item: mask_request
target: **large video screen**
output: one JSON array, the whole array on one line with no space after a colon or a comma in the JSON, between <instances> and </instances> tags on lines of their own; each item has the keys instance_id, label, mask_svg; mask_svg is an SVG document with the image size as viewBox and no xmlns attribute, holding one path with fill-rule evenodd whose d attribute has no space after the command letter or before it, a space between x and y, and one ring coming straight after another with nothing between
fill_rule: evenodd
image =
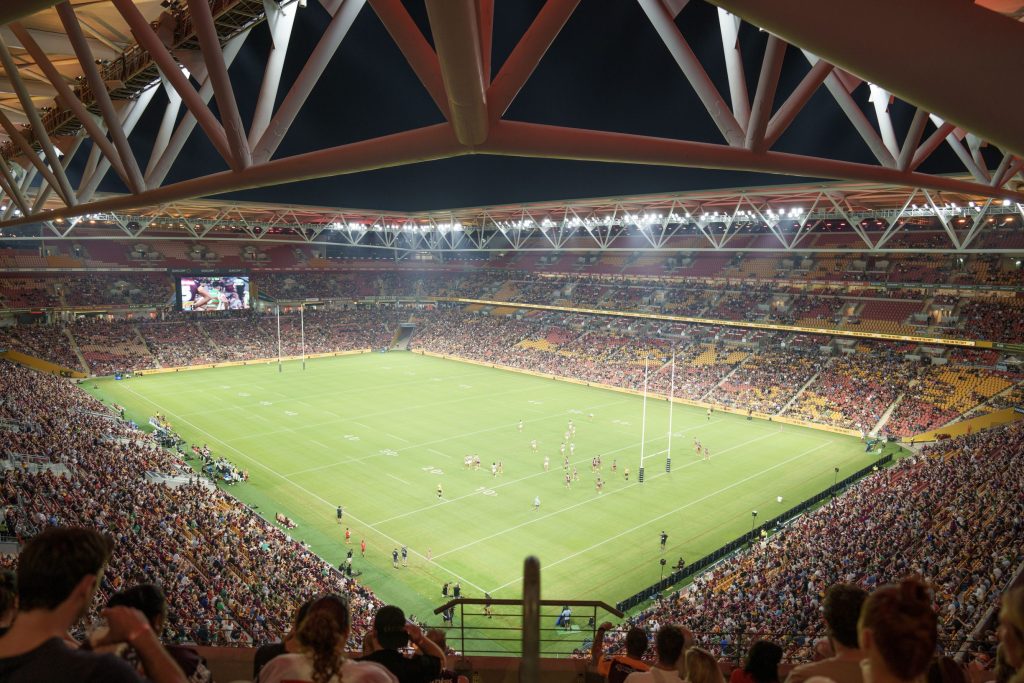
<instances>
[{"instance_id":1,"label":"large video screen","mask_svg":"<svg viewBox=\"0 0 1024 683\"><path fill-rule=\"evenodd\" d=\"M180 306L182 310L199 312L206 311L244 310L250 309L250 282L248 276L236 275L178 275L178 287Z\"/></svg>"}]
</instances>

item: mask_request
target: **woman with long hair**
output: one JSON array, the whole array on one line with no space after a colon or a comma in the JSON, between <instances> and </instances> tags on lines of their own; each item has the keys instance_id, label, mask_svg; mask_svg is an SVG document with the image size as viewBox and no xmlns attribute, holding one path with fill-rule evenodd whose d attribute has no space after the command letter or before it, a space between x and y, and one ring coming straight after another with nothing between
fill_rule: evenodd
<instances>
[{"instance_id":1,"label":"woman with long hair","mask_svg":"<svg viewBox=\"0 0 1024 683\"><path fill-rule=\"evenodd\" d=\"M694 647L686 651L685 657L686 669L686 680L690 683L725 683L724 678L717 661L712 654L701 648Z\"/></svg>"},{"instance_id":2,"label":"woman with long hair","mask_svg":"<svg viewBox=\"0 0 1024 683\"><path fill-rule=\"evenodd\" d=\"M295 637L299 647L299 653L280 655L269 662L261 671L258 679L258 683L277 683L299 681L311 683L397 683L397 679L384 667L376 663L355 661L347 658L345 652L351 625L348 601L338 594L329 594L314 601L296 629Z\"/></svg>"},{"instance_id":3,"label":"woman with long hair","mask_svg":"<svg viewBox=\"0 0 1024 683\"><path fill-rule=\"evenodd\" d=\"M865 683L907 683L920 679L928 669L936 649L937 639L937 615L933 609L931 596L926 585L916 578L906 578L898 584L885 585L869 595L863 606L858 626L859 645L867 658L862 662Z\"/></svg>"},{"instance_id":4,"label":"woman with long hair","mask_svg":"<svg viewBox=\"0 0 1024 683\"><path fill-rule=\"evenodd\" d=\"M1000 648L1007 664L1015 670L1015 674L1010 678L1010 683L1024 683L1024 586L1017 586L1003 595L999 620L998 633Z\"/></svg>"}]
</instances>

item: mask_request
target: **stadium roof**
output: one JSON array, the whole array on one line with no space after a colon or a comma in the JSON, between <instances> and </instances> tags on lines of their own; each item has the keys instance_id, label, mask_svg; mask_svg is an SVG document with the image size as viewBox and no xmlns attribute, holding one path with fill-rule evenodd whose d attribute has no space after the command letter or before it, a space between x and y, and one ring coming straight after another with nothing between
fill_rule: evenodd
<instances>
[{"instance_id":1,"label":"stadium roof","mask_svg":"<svg viewBox=\"0 0 1024 683\"><path fill-rule=\"evenodd\" d=\"M854 252L1019 253L1019 249L983 244L992 230L1019 229L1024 218L1024 204L967 193L953 193L849 182L770 186L460 208L442 211L403 212L203 199L183 200L137 210L91 213L71 220L57 219L42 225L10 228L4 239L30 241L39 239L194 240L250 240L254 242L326 243L387 249L397 253L526 250L571 251L692 251L696 250ZM935 232L937 239L911 247L894 238L901 233L922 230ZM807 238L818 232L847 232L853 239L809 247ZM744 234L768 234L753 250L748 240L732 241L733 236Z\"/></svg>"},{"instance_id":2,"label":"stadium roof","mask_svg":"<svg viewBox=\"0 0 1024 683\"><path fill-rule=\"evenodd\" d=\"M635 192L642 188L725 187L832 178L891 195L890 211L916 203L936 211L960 201L1024 203L1024 128L1018 124L1024 93L1024 31L1021 0L985 0L981 4L870 0L827 3L739 0L642 0L635 3L581 3L577 0L501 3L485 0L316 0L307 6L299 0L120 0L61 3L35 0L7 3L0 10L0 122L6 135L0 167L0 227L41 222L53 235L85 215L141 213L215 194L282 201L407 209ZM551 221L569 221L567 202L532 204ZM513 221L514 206L477 214L477 218ZM854 211L828 193L818 198L837 210ZM431 213L401 213L404 220L435 220ZM819 193L820 182L793 191ZM667 195L666 217L680 197Z\"/></svg>"}]
</instances>

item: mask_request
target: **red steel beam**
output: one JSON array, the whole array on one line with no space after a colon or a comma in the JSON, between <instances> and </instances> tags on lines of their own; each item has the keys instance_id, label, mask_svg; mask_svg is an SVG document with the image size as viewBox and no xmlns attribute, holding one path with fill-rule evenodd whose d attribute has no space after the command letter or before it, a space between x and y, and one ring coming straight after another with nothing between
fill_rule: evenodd
<instances>
[{"instance_id":1,"label":"red steel beam","mask_svg":"<svg viewBox=\"0 0 1024 683\"><path fill-rule=\"evenodd\" d=\"M168 185L137 194L112 197L76 207L67 207L36 214L5 222L5 226L74 217L82 214L132 209L188 199L285 183L359 172L446 158L464 154L466 149L459 145L449 124L444 123L267 162L236 171L226 171Z\"/></svg>"},{"instance_id":2,"label":"red steel beam","mask_svg":"<svg viewBox=\"0 0 1024 683\"><path fill-rule=\"evenodd\" d=\"M487 105L485 91L487 84L484 69L477 13L474 0L427 0L426 8L448 100L450 119L457 138L463 145L472 146L479 145L486 139L488 131Z\"/></svg>"},{"instance_id":3,"label":"red steel beam","mask_svg":"<svg viewBox=\"0 0 1024 683\"><path fill-rule=\"evenodd\" d=\"M438 57L402 4L401 0L369 0L371 6L402 53L446 119L450 121L450 114Z\"/></svg>"},{"instance_id":4,"label":"red steel beam","mask_svg":"<svg viewBox=\"0 0 1024 683\"><path fill-rule=\"evenodd\" d=\"M759 152L730 146L636 135L517 122L499 121L493 125L487 142L475 150L479 153L538 158L553 158L589 161L736 170L893 184L938 190L971 193L987 197L1024 201L1024 193L946 177L900 171L896 169L778 152Z\"/></svg>"},{"instance_id":5,"label":"red steel beam","mask_svg":"<svg viewBox=\"0 0 1024 683\"><path fill-rule=\"evenodd\" d=\"M516 95L536 68L539 62L578 4L580 0L548 0L502 66L487 92L491 120L496 120L502 117Z\"/></svg>"},{"instance_id":6,"label":"red steel beam","mask_svg":"<svg viewBox=\"0 0 1024 683\"><path fill-rule=\"evenodd\" d=\"M899 97L992 142L1003 150L1024 156L1024 129L1019 116L1024 107L1024 71L1010 66L1024 64L1024 25L971 2L937 2L933 0L835 0L828 2L808 2L804 0L711 0L711 2L863 79L880 86ZM924 38L914 42L913 54L903 59L893 59L892 50L883 46L903 45L910 35ZM965 36L984 37L985 50L958 50L950 47L961 44ZM998 104L979 93L998 93Z\"/></svg>"},{"instance_id":7,"label":"red steel beam","mask_svg":"<svg viewBox=\"0 0 1024 683\"><path fill-rule=\"evenodd\" d=\"M494 10L494 0L476 0L477 9L478 27L480 38L481 52L485 82L489 87L491 78Z\"/></svg>"}]
</instances>

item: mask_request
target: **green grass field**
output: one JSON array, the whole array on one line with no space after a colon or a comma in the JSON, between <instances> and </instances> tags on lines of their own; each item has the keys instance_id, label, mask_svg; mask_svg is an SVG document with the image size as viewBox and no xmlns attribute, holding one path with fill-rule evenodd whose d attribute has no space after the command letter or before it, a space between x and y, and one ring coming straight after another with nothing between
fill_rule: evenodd
<instances>
[{"instance_id":1,"label":"green grass field","mask_svg":"<svg viewBox=\"0 0 1024 683\"><path fill-rule=\"evenodd\" d=\"M250 483L233 486L231 492L270 519L280 510L300 524L292 533L336 565L344 557L343 528L335 520L335 505L343 504L363 581L384 599L424 618L440 602L441 583L459 580L467 597L519 598L523 557L533 554L541 560L543 598L618 601L660 579L659 532L667 531L669 565L682 555L689 563L751 529L751 510L764 521L831 485L838 465L841 478L873 462L858 439L716 412L708 420L703 410L677 405L673 416L672 473L664 472L669 408L666 401L648 401L646 483L636 482L641 448L641 399L631 395L408 353L389 353L311 360L303 372L298 362L285 363L283 373L273 364L152 375L123 381L99 380L87 384L99 397L122 404L140 424L159 411L187 441L209 444L215 456L224 456L250 473ZM559 447L571 418L577 424L574 458L581 480L566 490ZM594 455L603 455L604 493L596 493L590 463ZM390 551L403 543L410 548L409 568L394 570ZM712 459L707 463L694 456L694 437L710 447ZM485 467L467 471L462 458L477 452ZM501 460L505 473L492 477L490 463ZM366 538L367 558L359 558L358 543ZM540 454L531 453L530 440L539 441ZM550 472L543 469L543 456L550 457ZM532 509L535 495L541 499L539 512Z\"/></svg>"}]
</instances>

